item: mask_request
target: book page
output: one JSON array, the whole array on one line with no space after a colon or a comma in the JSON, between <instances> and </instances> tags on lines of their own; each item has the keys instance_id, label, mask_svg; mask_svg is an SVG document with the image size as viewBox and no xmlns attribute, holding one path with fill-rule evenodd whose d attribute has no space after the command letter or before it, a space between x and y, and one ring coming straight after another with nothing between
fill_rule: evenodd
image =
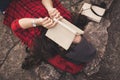
<instances>
[{"instance_id":1,"label":"book page","mask_svg":"<svg viewBox=\"0 0 120 80\"><path fill-rule=\"evenodd\" d=\"M79 28L71 23L65 19L62 19L61 22L67 25L70 25L68 27L72 29L74 31L76 32L74 34L78 35L83 34L84 34L84 31Z\"/></svg>"},{"instance_id":2,"label":"book page","mask_svg":"<svg viewBox=\"0 0 120 80\"><path fill-rule=\"evenodd\" d=\"M81 14L86 16L90 19L97 22L101 22L100 21L102 17L98 16L92 12L93 11L89 8L92 6L92 9L99 15L103 16L104 12L105 14L105 9L100 7L96 6L86 3L84 3L81 9Z\"/></svg>"},{"instance_id":3,"label":"book page","mask_svg":"<svg viewBox=\"0 0 120 80\"><path fill-rule=\"evenodd\" d=\"M84 31L83 31L78 28L73 28L75 27L77 26L75 26L66 20L64 18L62 21L58 21L57 25L53 28L47 30L46 34L45 34L48 38L52 40L60 46L66 50L68 50L74 39L77 34L79 34L79 35L84 33Z\"/></svg>"}]
</instances>

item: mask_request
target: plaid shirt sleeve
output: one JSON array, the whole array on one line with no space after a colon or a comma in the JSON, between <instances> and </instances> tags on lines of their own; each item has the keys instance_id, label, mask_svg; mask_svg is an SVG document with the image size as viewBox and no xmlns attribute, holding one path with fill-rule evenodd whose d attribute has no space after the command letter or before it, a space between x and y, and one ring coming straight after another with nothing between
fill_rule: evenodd
<instances>
[{"instance_id":1,"label":"plaid shirt sleeve","mask_svg":"<svg viewBox=\"0 0 120 80\"><path fill-rule=\"evenodd\" d=\"M34 37L38 35L39 37L41 30L40 28L36 28L22 29L19 24L18 21L19 19L24 18L35 18L49 16L48 12L47 11L40 1L38 0L18 0L20 1L13 0L15 1L11 2L9 6L6 10L6 12L4 20L4 25L5 23L8 27L9 25L11 29L12 27L12 30L17 37L21 39L20 40L24 43L29 46L32 44ZM65 18L70 21L72 21L71 19L71 15L69 11L60 4L59 0L53 0L54 5L53 3L54 8L57 8L61 15Z\"/></svg>"},{"instance_id":2,"label":"plaid shirt sleeve","mask_svg":"<svg viewBox=\"0 0 120 80\"><path fill-rule=\"evenodd\" d=\"M20 26L18 21L20 20L18 19L17 19L13 21L11 25L11 28L14 34L18 37L19 37L22 42L28 46L31 47L33 43L33 41L35 37L35 36L40 35L40 29L36 28L32 28L26 29L21 28L21 26Z\"/></svg>"}]
</instances>

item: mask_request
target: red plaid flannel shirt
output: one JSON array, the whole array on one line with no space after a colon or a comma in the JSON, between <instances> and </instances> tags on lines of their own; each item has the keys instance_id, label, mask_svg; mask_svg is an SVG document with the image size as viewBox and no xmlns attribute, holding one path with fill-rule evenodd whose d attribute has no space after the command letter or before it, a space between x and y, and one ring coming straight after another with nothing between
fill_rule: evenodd
<instances>
[{"instance_id":1,"label":"red plaid flannel shirt","mask_svg":"<svg viewBox=\"0 0 120 80\"><path fill-rule=\"evenodd\" d=\"M39 28L35 27L37 28L22 29L18 22L20 20L18 19L25 18L35 18L49 16L47 11L43 5L42 6L41 0L13 0L13 3L12 1L6 11L4 22L7 26L10 26L15 35L21 39L23 43L24 43L29 47L31 47L33 43L33 40L35 36L40 36L42 28ZM78 72L82 69L82 65L76 65L62 58L62 57L58 55L52 58L53 59L48 60L49 63L55 66L60 69L74 74L74 73ZM68 20L71 21L71 16L70 12L65 9L60 3L58 0L54 0L54 7L58 9L62 16ZM67 68L70 67L69 69ZM64 65L63 63L64 61Z\"/></svg>"},{"instance_id":2,"label":"red plaid flannel shirt","mask_svg":"<svg viewBox=\"0 0 120 80\"><path fill-rule=\"evenodd\" d=\"M4 20L4 24L7 24L5 25L10 26L15 35L21 39L23 43L24 43L30 47L35 36L39 36L40 34L41 28L30 28L25 30L21 28L18 22L20 18L35 18L49 16L47 11L43 5L42 6L41 0L13 0L13 2L11 2L9 6L6 10L5 18ZM53 3L54 7L58 9L63 17L70 21L71 21L71 16L70 12L65 9L60 3L58 0L53 0Z\"/></svg>"}]
</instances>

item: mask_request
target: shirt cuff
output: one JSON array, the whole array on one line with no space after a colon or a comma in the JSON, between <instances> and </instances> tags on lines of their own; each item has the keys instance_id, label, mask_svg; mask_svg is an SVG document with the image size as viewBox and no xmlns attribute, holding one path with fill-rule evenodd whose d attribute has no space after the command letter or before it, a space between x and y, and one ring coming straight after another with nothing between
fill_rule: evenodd
<instances>
[{"instance_id":1,"label":"shirt cuff","mask_svg":"<svg viewBox=\"0 0 120 80\"><path fill-rule=\"evenodd\" d=\"M19 29L24 29L20 26L19 21L21 19L17 19L13 21L11 25L12 30L15 31Z\"/></svg>"}]
</instances>

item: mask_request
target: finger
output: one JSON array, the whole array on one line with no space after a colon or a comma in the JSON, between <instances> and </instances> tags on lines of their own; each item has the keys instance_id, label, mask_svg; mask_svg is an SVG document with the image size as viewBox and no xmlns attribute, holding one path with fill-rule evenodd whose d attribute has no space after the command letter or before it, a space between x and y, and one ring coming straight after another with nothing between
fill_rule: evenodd
<instances>
[{"instance_id":1,"label":"finger","mask_svg":"<svg viewBox=\"0 0 120 80\"><path fill-rule=\"evenodd\" d=\"M53 23L52 19L49 23L45 24L46 29L47 28L51 27L51 26Z\"/></svg>"},{"instance_id":2,"label":"finger","mask_svg":"<svg viewBox=\"0 0 120 80\"><path fill-rule=\"evenodd\" d=\"M57 14L61 14L57 11L59 10L55 10L51 13L50 14L50 15L52 18L56 16Z\"/></svg>"},{"instance_id":3,"label":"finger","mask_svg":"<svg viewBox=\"0 0 120 80\"><path fill-rule=\"evenodd\" d=\"M47 17L43 18L41 21L43 22L47 20L49 18Z\"/></svg>"},{"instance_id":4,"label":"finger","mask_svg":"<svg viewBox=\"0 0 120 80\"><path fill-rule=\"evenodd\" d=\"M49 11L47 11L51 14L52 14L57 10L55 8Z\"/></svg>"},{"instance_id":5,"label":"finger","mask_svg":"<svg viewBox=\"0 0 120 80\"><path fill-rule=\"evenodd\" d=\"M58 20L62 20L63 18L61 15L58 19Z\"/></svg>"},{"instance_id":6,"label":"finger","mask_svg":"<svg viewBox=\"0 0 120 80\"><path fill-rule=\"evenodd\" d=\"M58 13L53 17L57 19L60 17L60 13Z\"/></svg>"},{"instance_id":7,"label":"finger","mask_svg":"<svg viewBox=\"0 0 120 80\"><path fill-rule=\"evenodd\" d=\"M56 27L54 26L58 23L56 22L54 22L51 26L50 24L50 28Z\"/></svg>"},{"instance_id":8,"label":"finger","mask_svg":"<svg viewBox=\"0 0 120 80\"><path fill-rule=\"evenodd\" d=\"M40 20L42 25L44 25L42 24L48 20L48 17L43 18L42 20Z\"/></svg>"},{"instance_id":9,"label":"finger","mask_svg":"<svg viewBox=\"0 0 120 80\"><path fill-rule=\"evenodd\" d=\"M58 22L54 22L51 24L47 25L47 29L49 29L55 27L55 26L57 23Z\"/></svg>"},{"instance_id":10,"label":"finger","mask_svg":"<svg viewBox=\"0 0 120 80\"><path fill-rule=\"evenodd\" d=\"M52 19L56 22L62 20L64 18L61 16L57 17L59 18L54 18Z\"/></svg>"},{"instance_id":11,"label":"finger","mask_svg":"<svg viewBox=\"0 0 120 80\"><path fill-rule=\"evenodd\" d=\"M50 16L51 17L52 17L55 11L55 9L51 9L53 10L48 11Z\"/></svg>"},{"instance_id":12,"label":"finger","mask_svg":"<svg viewBox=\"0 0 120 80\"><path fill-rule=\"evenodd\" d=\"M47 11L50 13L51 13L55 10L57 9L55 8L53 8Z\"/></svg>"},{"instance_id":13,"label":"finger","mask_svg":"<svg viewBox=\"0 0 120 80\"><path fill-rule=\"evenodd\" d=\"M49 18L47 17L43 18L40 18L37 20L38 24L43 25L43 23Z\"/></svg>"},{"instance_id":14,"label":"finger","mask_svg":"<svg viewBox=\"0 0 120 80\"><path fill-rule=\"evenodd\" d=\"M51 19L49 18L43 22L43 25L45 25L51 22Z\"/></svg>"}]
</instances>

